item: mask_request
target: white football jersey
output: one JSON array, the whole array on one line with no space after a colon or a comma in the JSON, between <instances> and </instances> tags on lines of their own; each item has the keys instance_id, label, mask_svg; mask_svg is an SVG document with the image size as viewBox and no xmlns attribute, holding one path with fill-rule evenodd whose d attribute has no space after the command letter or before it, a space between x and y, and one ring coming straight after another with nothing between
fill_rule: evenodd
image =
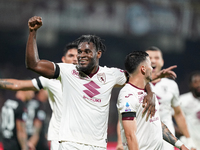
<instances>
[{"instance_id":1,"label":"white football jersey","mask_svg":"<svg viewBox=\"0 0 200 150\"><path fill-rule=\"evenodd\" d=\"M187 126L191 137L197 149L198 150L200 150L200 99L195 98L191 92L183 94L180 97L181 107L185 115Z\"/></svg>"},{"instance_id":2,"label":"white football jersey","mask_svg":"<svg viewBox=\"0 0 200 150\"><path fill-rule=\"evenodd\" d=\"M41 86L48 91L48 98L50 105L50 106L52 110L52 115L49 124L48 130L48 134L47 139L50 140L57 140L58 142L59 136L59 130L60 126L61 118L62 102L62 89L60 81L55 79L49 79L41 76L40 75L39 80L40 83L35 79L32 80L32 82L35 88L39 90L42 89L37 85L40 84L41 82Z\"/></svg>"},{"instance_id":3,"label":"white football jersey","mask_svg":"<svg viewBox=\"0 0 200 150\"><path fill-rule=\"evenodd\" d=\"M120 114L127 112L136 112L137 129L136 134L140 150L162 150L163 148L163 139L162 128L160 119L158 111L157 110L155 114L154 117L150 118L146 121L146 114L144 115L143 116L142 112L144 108L142 107L143 101L144 98L147 94L144 89L137 88L137 87L129 83L127 83L120 91L118 98L117 107L118 107L120 124L120 129L122 140L123 145L125 150L129 149L128 148L127 141L125 135L125 134L122 123L122 115ZM159 105L157 99L156 100L156 107L155 105L156 110L160 109L159 108Z\"/></svg>"},{"instance_id":4,"label":"white football jersey","mask_svg":"<svg viewBox=\"0 0 200 150\"><path fill-rule=\"evenodd\" d=\"M60 72L60 76L57 78L61 81L63 89L63 108L60 131L59 136L60 141L70 141L78 143L82 143L106 148L107 142L107 130L109 111L109 105L111 94L113 88L116 84L123 85L126 81L125 73L121 70L116 68L99 67L97 72L93 75L84 77L80 77L75 65L63 63L59 63Z\"/></svg>"},{"instance_id":5,"label":"white football jersey","mask_svg":"<svg viewBox=\"0 0 200 150\"><path fill-rule=\"evenodd\" d=\"M175 131L172 119L172 116L174 111L172 107L175 107L180 106L179 95L179 91L177 83L173 80L166 78L162 78L160 81L155 84L152 84L151 82L152 91L156 94L158 101L160 105L159 110L160 117L162 122L166 125L173 135L175 135ZM165 141L164 142L164 148L170 150L170 149L173 150L174 148L174 146Z\"/></svg>"}]
</instances>

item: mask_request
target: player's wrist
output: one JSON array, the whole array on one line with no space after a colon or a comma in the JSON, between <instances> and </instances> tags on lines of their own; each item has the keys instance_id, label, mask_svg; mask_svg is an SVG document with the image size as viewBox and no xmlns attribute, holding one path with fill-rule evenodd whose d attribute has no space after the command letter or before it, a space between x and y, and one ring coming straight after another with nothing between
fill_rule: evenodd
<instances>
[{"instance_id":1,"label":"player's wrist","mask_svg":"<svg viewBox=\"0 0 200 150\"><path fill-rule=\"evenodd\" d=\"M183 144L180 140L177 140L174 146L180 149Z\"/></svg>"}]
</instances>

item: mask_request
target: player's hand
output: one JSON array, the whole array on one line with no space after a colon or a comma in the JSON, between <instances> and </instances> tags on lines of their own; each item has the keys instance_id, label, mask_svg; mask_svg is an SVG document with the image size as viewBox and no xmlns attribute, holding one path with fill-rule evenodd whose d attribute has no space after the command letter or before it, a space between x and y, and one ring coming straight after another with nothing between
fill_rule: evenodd
<instances>
[{"instance_id":1,"label":"player's hand","mask_svg":"<svg viewBox=\"0 0 200 150\"><path fill-rule=\"evenodd\" d=\"M35 146L30 142L28 142L28 150L36 150Z\"/></svg>"},{"instance_id":2,"label":"player's hand","mask_svg":"<svg viewBox=\"0 0 200 150\"><path fill-rule=\"evenodd\" d=\"M177 76L175 72L173 71L172 70L178 67L175 65L173 66L171 66L166 69L164 69L159 72L154 76L156 77L152 77L155 79L160 78L170 78L175 79Z\"/></svg>"},{"instance_id":3,"label":"player's hand","mask_svg":"<svg viewBox=\"0 0 200 150\"><path fill-rule=\"evenodd\" d=\"M41 27L42 25L42 18L38 16L33 16L35 17L30 18L28 22L28 26L30 31L36 30L35 31Z\"/></svg>"},{"instance_id":4,"label":"player's hand","mask_svg":"<svg viewBox=\"0 0 200 150\"><path fill-rule=\"evenodd\" d=\"M147 113L146 121L147 120L148 120L150 114L151 119L153 116L154 116L156 111L155 106L156 97L155 93L151 92L149 92L144 98L142 107L143 105L144 108L143 113L142 111L143 115L146 113Z\"/></svg>"},{"instance_id":5,"label":"player's hand","mask_svg":"<svg viewBox=\"0 0 200 150\"><path fill-rule=\"evenodd\" d=\"M124 150L123 145L121 144L117 144L116 149L117 150Z\"/></svg>"}]
</instances>

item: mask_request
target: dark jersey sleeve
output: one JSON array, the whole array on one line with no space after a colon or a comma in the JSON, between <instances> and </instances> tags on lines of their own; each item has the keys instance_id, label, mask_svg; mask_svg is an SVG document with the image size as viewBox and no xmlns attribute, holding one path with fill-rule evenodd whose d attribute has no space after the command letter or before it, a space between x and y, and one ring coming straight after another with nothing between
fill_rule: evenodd
<instances>
[{"instance_id":1,"label":"dark jersey sleeve","mask_svg":"<svg viewBox=\"0 0 200 150\"><path fill-rule=\"evenodd\" d=\"M25 105L22 101L18 101L18 105L19 104L15 112L16 121L18 118L19 120L26 121L27 117L26 109Z\"/></svg>"}]
</instances>

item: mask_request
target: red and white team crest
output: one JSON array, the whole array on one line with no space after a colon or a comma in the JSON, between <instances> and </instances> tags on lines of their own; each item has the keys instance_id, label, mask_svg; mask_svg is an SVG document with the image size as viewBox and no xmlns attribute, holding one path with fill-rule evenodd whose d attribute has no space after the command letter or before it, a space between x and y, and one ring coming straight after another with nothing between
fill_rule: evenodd
<instances>
[{"instance_id":1,"label":"red and white team crest","mask_svg":"<svg viewBox=\"0 0 200 150\"><path fill-rule=\"evenodd\" d=\"M106 78L105 73L101 73L97 74L97 76L98 80L102 83L105 83L106 82Z\"/></svg>"}]
</instances>

